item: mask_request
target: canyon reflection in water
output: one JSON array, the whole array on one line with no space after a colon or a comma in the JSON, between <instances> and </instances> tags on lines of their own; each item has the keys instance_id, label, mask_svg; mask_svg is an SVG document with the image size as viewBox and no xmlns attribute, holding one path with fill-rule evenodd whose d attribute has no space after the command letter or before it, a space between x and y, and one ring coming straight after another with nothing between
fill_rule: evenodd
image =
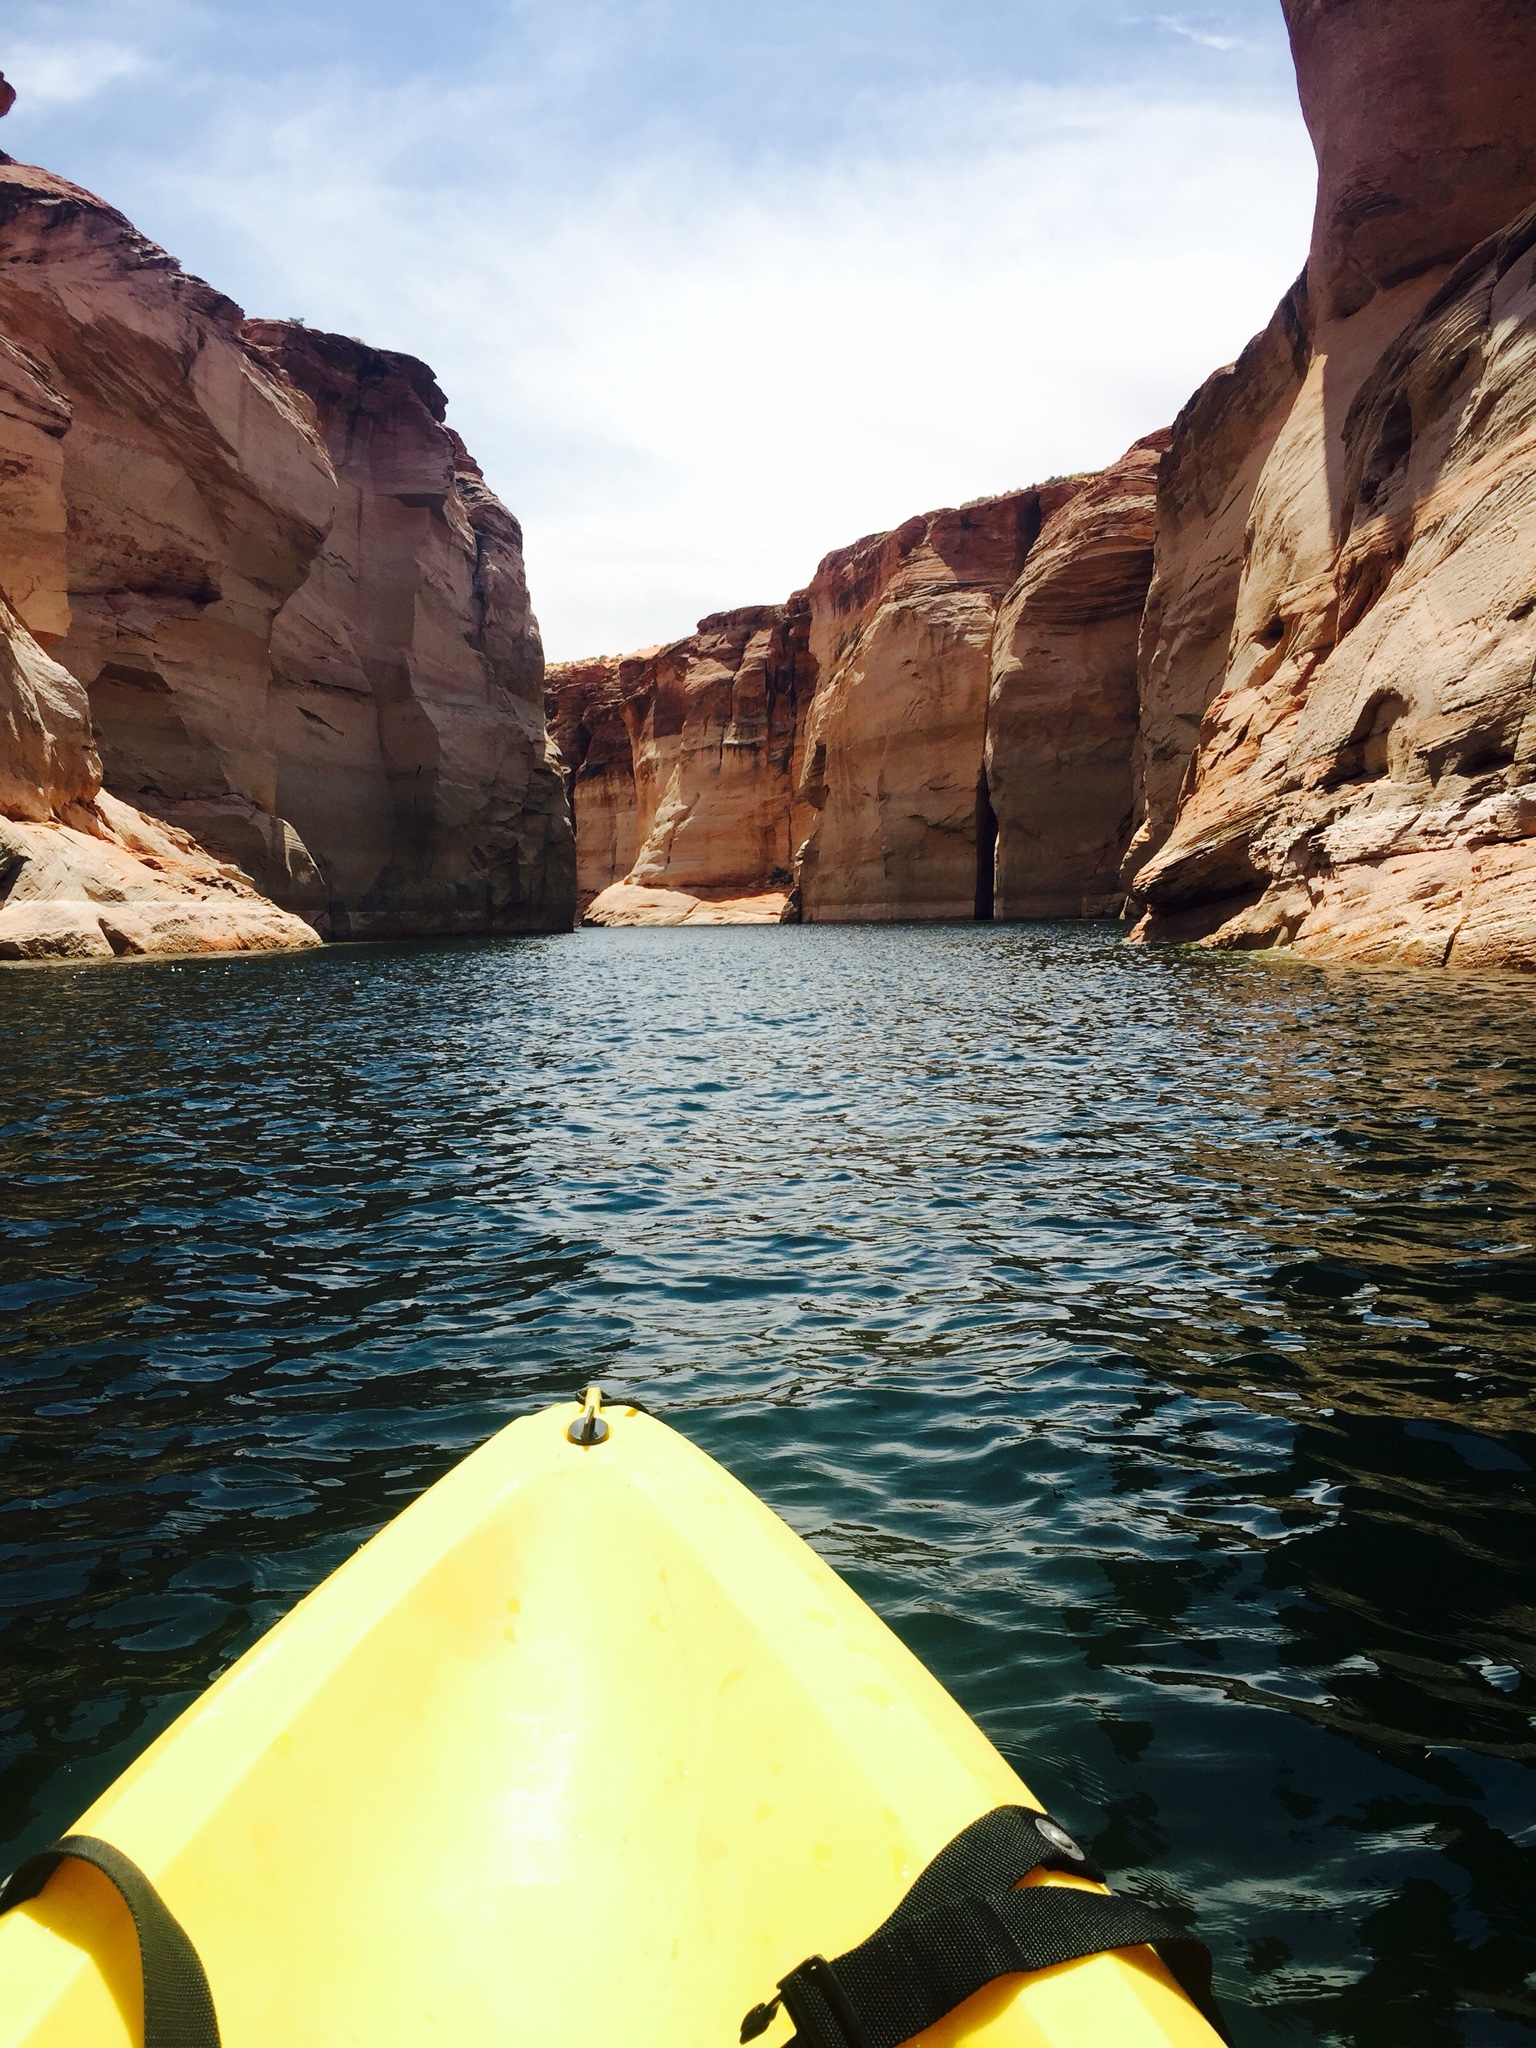
<instances>
[{"instance_id":1,"label":"canyon reflection in water","mask_svg":"<svg viewBox=\"0 0 1536 2048\"><path fill-rule=\"evenodd\" d=\"M1529 984L1331 970L1121 947L1116 927L974 926L631 932L4 975L0 986L8 1084L0 1124L9 1219L0 1288L3 1832L10 1861L57 1833L198 1689L360 1541L502 1421L595 1379L639 1395L763 1494L853 1580L1128 1888L1198 1915L1240 2043L1315 2037L1400 2048L1523 2040L1536 2011L1536 1838L1532 1336L1536 1290L1536 1025Z\"/></svg>"}]
</instances>

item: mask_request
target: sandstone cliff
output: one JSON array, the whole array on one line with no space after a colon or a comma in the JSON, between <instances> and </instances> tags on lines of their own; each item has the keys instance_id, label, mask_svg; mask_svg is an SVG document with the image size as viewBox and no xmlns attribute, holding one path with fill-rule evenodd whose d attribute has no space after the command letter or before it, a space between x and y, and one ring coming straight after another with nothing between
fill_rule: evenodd
<instances>
[{"instance_id":1,"label":"sandstone cliff","mask_svg":"<svg viewBox=\"0 0 1536 2048\"><path fill-rule=\"evenodd\" d=\"M257 345L232 302L190 276L102 201L50 174L0 158L0 428L16 458L0 471L0 587L65 670L84 683L107 790L213 850L197 856L212 873L237 862L277 903L338 934L557 927L571 919L574 863L557 769L543 749L537 637L522 584L520 536L419 388L431 376L414 364L382 410L419 411L424 430L373 417L369 424L400 459L367 476L370 457L333 459L336 424L285 368L283 345ZM355 389L368 386L373 353L356 348ZM343 676L326 713L305 694ZM363 681L366 709L333 715Z\"/></svg>"},{"instance_id":2,"label":"sandstone cliff","mask_svg":"<svg viewBox=\"0 0 1536 2048\"><path fill-rule=\"evenodd\" d=\"M73 960L167 953L284 950L320 944L311 927L262 898L238 869L219 863L182 832L141 814L102 791L85 693L73 676L45 654L10 605L0 598L0 960Z\"/></svg>"},{"instance_id":3,"label":"sandstone cliff","mask_svg":"<svg viewBox=\"0 0 1536 2048\"><path fill-rule=\"evenodd\" d=\"M1307 280L1237 369L1197 398L1163 470L1156 597L1143 641L1143 826L1132 887L1149 908L1140 934L1417 964L1536 965L1536 892L1533 881L1536 625L1536 229L1525 209L1535 197L1536 13L1512 0L1402 0L1371 10L1333 0L1291 0L1288 10L1303 104L1319 153L1319 199ZM1175 820L1166 816L1174 718L1189 722L1207 702ZM1223 544L1186 514L1197 501L1222 505ZM1212 693L1210 651L1225 640L1224 668ZM1240 574L1233 574L1238 519L1247 528ZM1179 617L1197 621L1181 646Z\"/></svg>"},{"instance_id":4,"label":"sandstone cliff","mask_svg":"<svg viewBox=\"0 0 1536 2048\"><path fill-rule=\"evenodd\" d=\"M1101 477L1068 479L919 517L825 557L808 587L784 603L713 615L682 641L627 656L552 667L547 712L569 766L584 909L590 921L621 924L734 923L800 917L813 923L992 916L995 822L987 774L998 777L1009 915L1116 915L1122 900L1116 871L1130 829L1137 620L1150 569L1152 478L1165 436L1152 436ZM1007 630L993 675L998 606L1008 592Z\"/></svg>"},{"instance_id":5,"label":"sandstone cliff","mask_svg":"<svg viewBox=\"0 0 1536 2048\"><path fill-rule=\"evenodd\" d=\"M661 650L649 647L627 657L601 657L549 666L546 677L546 709L549 728L566 768L569 799L576 839L578 906L584 912L595 896L627 876L638 848L638 800L631 733L625 717L625 694L636 689L649 659Z\"/></svg>"},{"instance_id":6,"label":"sandstone cliff","mask_svg":"<svg viewBox=\"0 0 1536 2048\"><path fill-rule=\"evenodd\" d=\"M809 696L805 599L797 596L784 605L747 607L703 619L689 637L629 656L560 665L550 670L549 718L569 765L584 905L591 921L609 923L731 923L777 921L786 903L797 841L805 826L795 796L796 747Z\"/></svg>"},{"instance_id":7,"label":"sandstone cliff","mask_svg":"<svg viewBox=\"0 0 1536 2048\"><path fill-rule=\"evenodd\" d=\"M351 938L556 928L570 923L574 906L574 853L560 771L544 730L542 651L524 577L521 530L443 420L447 405L428 367L415 359L286 322L246 321L241 335L312 401L339 486L339 508L303 583L286 601L273 624L266 722L273 755L272 810L296 829L325 877L330 935Z\"/></svg>"},{"instance_id":8,"label":"sandstone cliff","mask_svg":"<svg viewBox=\"0 0 1536 2048\"><path fill-rule=\"evenodd\" d=\"M1116 464L1090 478L1046 522L995 622L986 726L986 783L996 823L994 917L1005 919L1116 916L1124 899L1118 874L1132 828L1132 751L1138 728L1137 667L1138 632L1151 575L1158 462L1171 437L1162 431L1139 441Z\"/></svg>"},{"instance_id":9,"label":"sandstone cliff","mask_svg":"<svg viewBox=\"0 0 1536 2048\"><path fill-rule=\"evenodd\" d=\"M63 446L72 429L73 409L43 364L13 344L0 342L0 590L13 593L14 603L0 595L0 959L54 960L165 952L266 950L319 944L313 929L262 898L244 875L210 855L184 834L105 794L86 693L75 677L43 651L35 634L59 643L70 627Z\"/></svg>"},{"instance_id":10,"label":"sandstone cliff","mask_svg":"<svg viewBox=\"0 0 1536 2048\"><path fill-rule=\"evenodd\" d=\"M1077 483L1065 481L919 517L826 557L808 588L808 653L818 680L803 741L799 791L815 813L796 871L802 916L809 922L971 918L990 891L991 823L983 772L992 635L998 604L1018 576L1044 521L1073 495Z\"/></svg>"}]
</instances>

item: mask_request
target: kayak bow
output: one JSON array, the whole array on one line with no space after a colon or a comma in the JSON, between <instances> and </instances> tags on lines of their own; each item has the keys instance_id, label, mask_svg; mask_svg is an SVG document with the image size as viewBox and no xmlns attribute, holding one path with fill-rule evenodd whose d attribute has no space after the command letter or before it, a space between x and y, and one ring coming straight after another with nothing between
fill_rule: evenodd
<instances>
[{"instance_id":1,"label":"kayak bow","mask_svg":"<svg viewBox=\"0 0 1536 2048\"><path fill-rule=\"evenodd\" d=\"M748 2013L766 2048L782 2048L793 2028L772 1990L807 1958L841 1957L867 1940L945 1845L995 1809L1040 1807L963 1711L827 1564L744 1486L661 1421L592 1397L514 1421L406 1509L224 1673L81 1818L77 1832L109 1845L147 1876L203 1959L224 2048L508 2048L729 2048ZM124 1899L99 1868L70 1858L0 1921L0 2048L117 2048L143 2039L138 1944ZM1212 2048L1216 2036L1149 1946L999 1977L917 2037L929 2048ZM1028 1882L1103 1894L1088 1878L1070 1875L1075 1844Z\"/></svg>"}]
</instances>

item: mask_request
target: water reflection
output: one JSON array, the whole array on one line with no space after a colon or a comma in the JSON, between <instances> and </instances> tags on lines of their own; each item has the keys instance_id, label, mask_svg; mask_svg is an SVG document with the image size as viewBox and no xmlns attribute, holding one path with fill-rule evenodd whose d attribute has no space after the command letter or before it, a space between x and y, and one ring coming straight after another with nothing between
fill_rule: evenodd
<instances>
[{"instance_id":1,"label":"water reflection","mask_svg":"<svg viewBox=\"0 0 1536 2048\"><path fill-rule=\"evenodd\" d=\"M1530 1324L1536 1261L1536 1027L1525 988L1126 951L1104 930L976 928L634 934L0 977L10 1083L0 1154L11 1224L0 1282L0 1423L10 1484L1 1522L5 1834L17 1852L55 1833L205 1680L370 1531L501 1420L596 1375L637 1389L766 1495L852 1577L1127 1885L1201 1921L1244 2041L1301 2036L1421 2047L1524 2038L1536 1959Z\"/></svg>"}]
</instances>

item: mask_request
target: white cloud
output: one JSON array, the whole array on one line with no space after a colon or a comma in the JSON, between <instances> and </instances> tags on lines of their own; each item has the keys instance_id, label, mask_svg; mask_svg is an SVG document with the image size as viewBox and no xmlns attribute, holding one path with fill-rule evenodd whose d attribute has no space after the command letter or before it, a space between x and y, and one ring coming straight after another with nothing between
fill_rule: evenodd
<instances>
[{"instance_id":1,"label":"white cloud","mask_svg":"<svg viewBox=\"0 0 1536 2048\"><path fill-rule=\"evenodd\" d=\"M1243 46L1240 38L1196 29L1180 15L1159 14L1153 17L1155 24L1166 32L1182 37L1201 47L1230 52Z\"/></svg>"},{"instance_id":2,"label":"white cloud","mask_svg":"<svg viewBox=\"0 0 1536 2048\"><path fill-rule=\"evenodd\" d=\"M24 43L7 47L5 73L18 92L18 111L84 102L115 82L144 71L147 61L135 50L103 40L93 39L69 43Z\"/></svg>"},{"instance_id":3,"label":"white cloud","mask_svg":"<svg viewBox=\"0 0 1536 2048\"><path fill-rule=\"evenodd\" d=\"M618 649L680 634L704 611L786 596L826 550L921 510L1101 463L1171 416L1196 384L1261 326L1302 261L1311 209L1312 155L1295 112L1259 105L1159 102L1121 92L1032 88L948 93L869 109L860 146L832 163L732 162L680 140L637 161L590 170L539 157L538 137L501 138L493 94L318 103L250 133L232 129L220 164L168 163L160 174L179 211L193 198L243 271L267 279L266 307L426 356L451 396L453 419L525 526L531 583L553 656Z\"/></svg>"}]
</instances>

